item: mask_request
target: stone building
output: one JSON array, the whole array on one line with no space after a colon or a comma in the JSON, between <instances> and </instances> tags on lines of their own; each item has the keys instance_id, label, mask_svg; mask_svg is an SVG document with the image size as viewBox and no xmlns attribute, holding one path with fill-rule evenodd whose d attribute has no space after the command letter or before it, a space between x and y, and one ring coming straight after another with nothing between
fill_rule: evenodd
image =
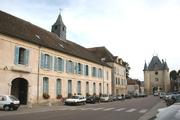
<instances>
[{"instance_id":1,"label":"stone building","mask_svg":"<svg viewBox=\"0 0 180 120\"><path fill-rule=\"evenodd\" d=\"M161 62L158 56L153 56L151 61L149 65L147 67L146 61L145 63L144 68L143 72L144 70L144 84L145 92L148 92L146 93L151 94L155 92L156 91L163 91L168 92L170 89L170 84L169 73L169 69L167 65L166 61L162 60Z\"/></svg>"},{"instance_id":2,"label":"stone building","mask_svg":"<svg viewBox=\"0 0 180 120\"><path fill-rule=\"evenodd\" d=\"M39 27L21 19L6 13L0 10L0 94L12 94L20 99L21 104L27 104L27 102L33 103L40 103L48 101L57 101L57 96L61 95L64 97L68 97L68 95L77 94L81 94L85 96L87 94L94 94L99 95L99 93L107 94L111 94L111 66L104 62L98 59L95 54L94 54L86 48L66 39L66 27L63 22L60 14L57 20L52 27L52 32L47 31Z\"/></svg>"},{"instance_id":3,"label":"stone building","mask_svg":"<svg viewBox=\"0 0 180 120\"><path fill-rule=\"evenodd\" d=\"M99 59L100 60L106 63L112 67L112 72L111 76L112 82L112 95L116 95L127 94L127 87L126 70L126 65L124 61L120 58L117 58L119 57L113 55L109 50L104 47L97 47L93 48L89 48L89 50L93 52Z\"/></svg>"}]
</instances>

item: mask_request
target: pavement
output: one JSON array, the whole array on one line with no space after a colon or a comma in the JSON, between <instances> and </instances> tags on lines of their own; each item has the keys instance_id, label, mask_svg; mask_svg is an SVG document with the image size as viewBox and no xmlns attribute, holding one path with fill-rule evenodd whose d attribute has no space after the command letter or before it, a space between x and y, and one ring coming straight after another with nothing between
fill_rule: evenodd
<instances>
[{"instance_id":1,"label":"pavement","mask_svg":"<svg viewBox=\"0 0 180 120\"><path fill-rule=\"evenodd\" d=\"M153 119L156 115L158 111L158 109L166 107L166 104L164 100L161 100L160 102L155 105L155 106L142 116L137 120L153 120L152 117Z\"/></svg>"}]
</instances>

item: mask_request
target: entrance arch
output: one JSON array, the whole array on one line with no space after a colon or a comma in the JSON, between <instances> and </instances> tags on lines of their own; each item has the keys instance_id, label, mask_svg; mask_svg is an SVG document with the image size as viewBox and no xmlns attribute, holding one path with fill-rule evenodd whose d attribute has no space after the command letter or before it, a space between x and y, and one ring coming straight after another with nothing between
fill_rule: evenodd
<instances>
[{"instance_id":1,"label":"entrance arch","mask_svg":"<svg viewBox=\"0 0 180 120\"><path fill-rule=\"evenodd\" d=\"M28 88L28 81L25 79L21 78L17 78L13 80L12 79L11 86L11 95L14 95L16 97L20 100L20 104L27 104L27 100Z\"/></svg>"}]
</instances>

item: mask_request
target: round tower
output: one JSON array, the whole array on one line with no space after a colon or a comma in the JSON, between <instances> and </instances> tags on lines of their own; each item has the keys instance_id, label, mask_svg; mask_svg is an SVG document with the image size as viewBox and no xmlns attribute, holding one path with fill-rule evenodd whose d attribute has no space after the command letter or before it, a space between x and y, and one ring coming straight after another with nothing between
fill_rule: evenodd
<instances>
[{"instance_id":1,"label":"round tower","mask_svg":"<svg viewBox=\"0 0 180 120\"><path fill-rule=\"evenodd\" d=\"M145 61L144 70L143 68L144 74L144 88L146 93L149 94L150 94L150 90L149 92L150 88L150 82L149 77L148 68L146 63Z\"/></svg>"}]
</instances>

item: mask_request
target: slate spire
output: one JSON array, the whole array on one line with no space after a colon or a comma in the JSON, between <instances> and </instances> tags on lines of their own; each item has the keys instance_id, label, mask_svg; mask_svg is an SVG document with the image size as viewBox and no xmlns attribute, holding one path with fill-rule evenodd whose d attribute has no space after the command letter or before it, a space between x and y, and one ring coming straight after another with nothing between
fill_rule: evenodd
<instances>
[{"instance_id":1,"label":"slate spire","mask_svg":"<svg viewBox=\"0 0 180 120\"><path fill-rule=\"evenodd\" d=\"M63 22L62 17L60 12L56 21L52 26L51 32L52 32L58 35L61 39L66 40L66 27Z\"/></svg>"}]
</instances>

